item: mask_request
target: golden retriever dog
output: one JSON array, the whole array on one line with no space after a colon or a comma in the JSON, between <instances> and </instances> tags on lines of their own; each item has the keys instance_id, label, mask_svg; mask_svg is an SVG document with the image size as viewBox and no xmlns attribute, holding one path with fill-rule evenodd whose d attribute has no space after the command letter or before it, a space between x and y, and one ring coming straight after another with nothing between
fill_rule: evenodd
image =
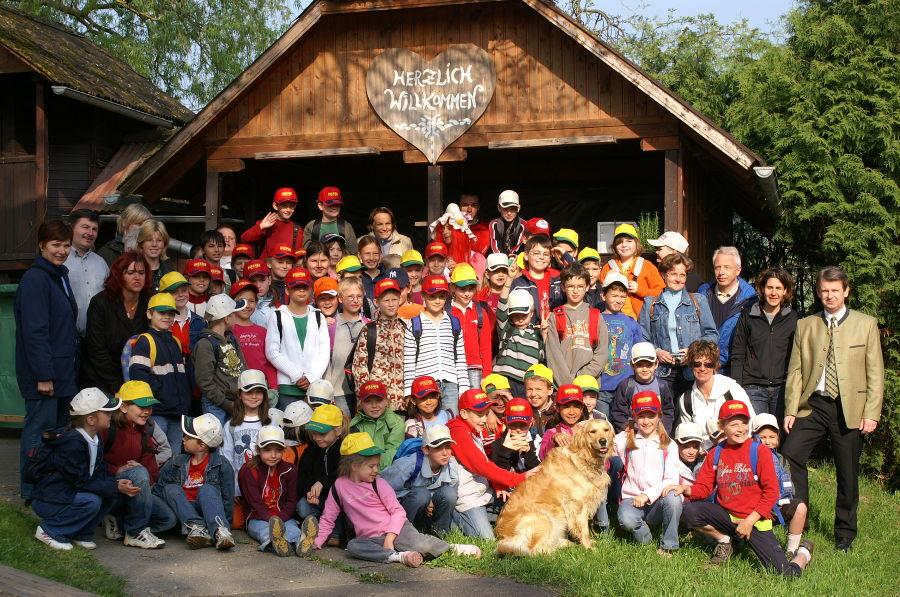
<instances>
[{"instance_id":1,"label":"golden retriever dog","mask_svg":"<svg viewBox=\"0 0 900 597\"><path fill-rule=\"evenodd\" d=\"M605 464L613 444L614 430L607 420L589 420L578 426L569 444L552 449L542 464L540 471L519 484L511 494L497 521L495 531L497 538L496 554L524 556L549 553L570 545L569 536L586 548L591 548L589 522L606 496L609 480Z\"/></svg>"}]
</instances>

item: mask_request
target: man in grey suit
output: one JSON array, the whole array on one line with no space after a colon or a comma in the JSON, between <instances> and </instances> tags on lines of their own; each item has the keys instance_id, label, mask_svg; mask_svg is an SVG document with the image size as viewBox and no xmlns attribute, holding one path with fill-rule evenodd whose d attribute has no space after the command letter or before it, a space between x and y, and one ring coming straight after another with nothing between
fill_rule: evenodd
<instances>
[{"instance_id":1,"label":"man in grey suit","mask_svg":"<svg viewBox=\"0 0 900 597\"><path fill-rule=\"evenodd\" d=\"M837 479L837 492L834 530L837 550L848 552L857 534L858 483L862 436L875 430L881 414L884 378L883 360L877 323L873 317L848 309L845 303L850 291L848 277L840 267L828 266L819 271L816 290L824 307L823 311L798 321L787 377L784 428L788 434L782 452L789 464L797 497L809 504L807 460L816 446L826 433L830 438Z\"/></svg>"}]
</instances>

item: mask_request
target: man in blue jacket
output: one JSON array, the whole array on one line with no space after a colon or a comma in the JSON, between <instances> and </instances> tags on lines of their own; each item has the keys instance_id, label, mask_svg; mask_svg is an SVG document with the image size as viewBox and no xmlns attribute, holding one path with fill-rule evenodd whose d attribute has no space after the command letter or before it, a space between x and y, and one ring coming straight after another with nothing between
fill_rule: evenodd
<instances>
[{"instance_id":1,"label":"man in blue jacket","mask_svg":"<svg viewBox=\"0 0 900 597\"><path fill-rule=\"evenodd\" d=\"M758 297L754 288L739 276L741 269L741 258L737 249L731 245L717 248L713 255L713 263L716 283L708 282L699 288L698 293L706 297L719 334L718 344L722 366L722 373L727 375L729 371L729 364L732 341L737 322L742 312L757 301Z\"/></svg>"}]
</instances>

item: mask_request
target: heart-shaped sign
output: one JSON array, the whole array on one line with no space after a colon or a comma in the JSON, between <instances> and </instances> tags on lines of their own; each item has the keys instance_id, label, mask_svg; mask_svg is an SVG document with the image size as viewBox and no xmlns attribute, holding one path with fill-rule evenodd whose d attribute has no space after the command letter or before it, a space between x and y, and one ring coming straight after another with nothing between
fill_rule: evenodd
<instances>
[{"instance_id":1,"label":"heart-shaped sign","mask_svg":"<svg viewBox=\"0 0 900 597\"><path fill-rule=\"evenodd\" d=\"M446 148L456 140L481 117L493 97L496 80L496 72L490 54L470 43L450 47L430 61L425 61L420 55L405 49L390 49L375 57L367 73L366 84L368 98L374 110L389 128L416 147L434 164Z\"/></svg>"}]
</instances>

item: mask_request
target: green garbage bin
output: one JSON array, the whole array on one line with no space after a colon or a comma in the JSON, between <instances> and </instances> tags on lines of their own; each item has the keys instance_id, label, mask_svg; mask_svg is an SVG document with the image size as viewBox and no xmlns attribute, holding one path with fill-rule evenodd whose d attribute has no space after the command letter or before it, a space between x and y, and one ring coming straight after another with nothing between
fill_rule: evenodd
<instances>
[{"instance_id":1,"label":"green garbage bin","mask_svg":"<svg viewBox=\"0 0 900 597\"><path fill-rule=\"evenodd\" d=\"M24 418L25 410L24 402L19 391L15 368L15 335L14 298L18 285L14 284L0 284L0 427L21 427Z\"/></svg>"}]
</instances>

